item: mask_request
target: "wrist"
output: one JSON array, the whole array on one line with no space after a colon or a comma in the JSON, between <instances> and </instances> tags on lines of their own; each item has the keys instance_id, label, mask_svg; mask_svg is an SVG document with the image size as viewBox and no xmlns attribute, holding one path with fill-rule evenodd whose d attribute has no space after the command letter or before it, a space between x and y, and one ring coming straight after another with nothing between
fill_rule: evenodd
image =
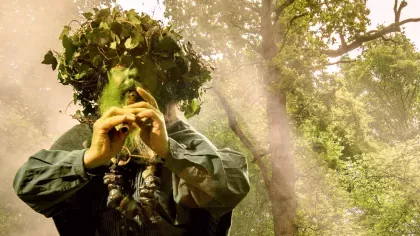
<instances>
[{"instance_id":1,"label":"wrist","mask_svg":"<svg viewBox=\"0 0 420 236\"><path fill-rule=\"evenodd\" d=\"M103 164L97 161L101 158L96 157L98 156L90 149L87 149L84 154L83 161L84 167L87 169L93 169L102 165Z\"/></svg>"},{"instance_id":2,"label":"wrist","mask_svg":"<svg viewBox=\"0 0 420 236\"><path fill-rule=\"evenodd\" d=\"M162 153L159 154L160 157L164 159L167 159L165 158L169 157L170 153L170 149L169 142L166 142L166 144L164 148Z\"/></svg>"}]
</instances>

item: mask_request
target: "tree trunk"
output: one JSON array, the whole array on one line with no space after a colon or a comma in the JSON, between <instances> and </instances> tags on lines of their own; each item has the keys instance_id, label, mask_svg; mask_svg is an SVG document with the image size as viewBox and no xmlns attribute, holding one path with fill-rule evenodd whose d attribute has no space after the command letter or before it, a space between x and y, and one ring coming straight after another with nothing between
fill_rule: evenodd
<instances>
[{"instance_id":1,"label":"tree trunk","mask_svg":"<svg viewBox=\"0 0 420 236\"><path fill-rule=\"evenodd\" d=\"M286 94L280 89L271 89L267 87L268 93L266 110L268 119L269 135L269 143L271 158L271 165L272 174L269 192L272 207L275 235L293 235L297 227L296 212L297 205L295 191L295 172L292 152L291 131L287 114L286 105ZM275 69L267 68L265 78L266 81L272 81L277 75Z\"/></svg>"},{"instance_id":2,"label":"tree trunk","mask_svg":"<svg viewBox=\"0 0 420 236\"><path fill-rule=\"evenodd\" d=\"M277 55L278 51L274 34L275 30L272 21L272 0L262 0L261 24L262 46L262 56L267 64L263 68L265 87L267 94L267 101L266 112L268 120L269 134L268 134L272 168L269 195L271 201L275 235L293 235L295 231L297 222L296 217L295 177L294 164L292 153L291 136L286 107L286 93L276 86L279 84L278 78L279 72L272 63L273 58ZM290 5L294 1L288 1Z\"/></svg>"}]
</instances>

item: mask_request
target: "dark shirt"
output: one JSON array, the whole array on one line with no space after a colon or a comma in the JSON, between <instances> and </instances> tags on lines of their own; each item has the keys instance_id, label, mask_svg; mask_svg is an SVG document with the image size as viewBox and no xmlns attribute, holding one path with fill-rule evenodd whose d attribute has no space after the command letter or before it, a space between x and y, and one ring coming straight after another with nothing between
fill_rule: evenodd
<instances>
[{"instance_id":1,"label":"dark shirt","mask_svg":"<svg viewBox=\"0 0 420 236\"><path fill-rule=\"evenodd\" d=\"M183 121L176 121L171 125L167 125L170 149L170 155L159 168L158 175L162 181L159 191L155 191L155 197L158 201L157 211L159 215L158 222L146 225L142 224L138 219L130 220L121 217L120 213L115 210L106 207L107 190L102 181L103 174L107 171L107 167L100 167L88 172L83 165L83 155L86 150L83 146L83 142L91 140L92 130L88 125L77 125L67 132L56 141L50 150L42 150L30 157L28 161L20 168L14 179L14 188L18 196L34 210L48 217L53 217L60 235L226 235L230 226L230 221L233 208L244 198L249 191L249 184L246 159L239 153L226 149L218 149L208 140ZM142 181L141 176L144 166L136 163L136 187ZM133 198L138 198L138 191L134 191Z\"/></svg>"}]
</instances>

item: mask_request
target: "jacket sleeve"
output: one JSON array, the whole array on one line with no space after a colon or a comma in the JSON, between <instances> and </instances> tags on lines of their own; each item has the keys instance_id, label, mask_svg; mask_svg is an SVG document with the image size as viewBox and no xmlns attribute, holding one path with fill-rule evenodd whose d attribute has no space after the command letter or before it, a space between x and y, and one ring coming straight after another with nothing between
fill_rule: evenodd
<instances>
[{"instance_id":1,"label":"jacket sleeve","mask_svg":"<svg viewBox=\"0 0 420 236\"><path fill-rule=\"evenodd\" d=\"M196 208L203 208L207 210L215 216L220 216L232 210L246 195L250 191L247 166L246 158L241 154L227 149L217 149L206 137L191 129L185 129L174 133L169 134L170 156L164 160L166 167L174 173L173 184L174 197L176 202L187 207Z\"/></svg>"},{"instance_id":2,"label":"jacket sleeve","mask_svg":"<svg viewBox=\"0 0 420 236\"><path fill-rule=\"evenodd\" d=\"M62 203L89 182L90 176L86 173L83 163L83 158L85 150L82 144L82 139L87 135L80 135L86 132L79 126L77 126L67 132L54 143L51 150L42 150L29 157L28 161L21 166L14 178L13 187L18 197L36 211L48 217L52 216L60 212L60 203Z\"/></svg>"}]
</instances>

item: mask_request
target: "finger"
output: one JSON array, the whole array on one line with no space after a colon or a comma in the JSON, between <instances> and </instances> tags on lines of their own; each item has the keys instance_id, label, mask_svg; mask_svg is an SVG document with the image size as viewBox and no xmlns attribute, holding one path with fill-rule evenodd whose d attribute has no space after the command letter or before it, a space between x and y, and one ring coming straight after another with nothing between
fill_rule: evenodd
<instances>
[{"instance_id":1,"label":"finger","mask_svg":"<svg viewBox=\"0 0 420 236\"><path fill-rule=\"evenodd\" d=\"M147 118L151 118L153 120L158 120L160 121L161 119L160 114L158 114L155 110L151 109L147 109L145 110L140 112L136 114L136 121L138 121L138 119L142 119L146 117Z\"/></svg>"},{"instance_id":2,"label":"finger","mask_svg":"<svg viewBox=\"0 0 420 236\"><path fill-rule=\"evenodd\" d=\"M130 105L126 106L126 108L145 108L152 109L158 111L160 111L156 109L158 108L156 108L149 103L147 102L142 101L142 102L135 103Z\"/></svg>"},{"instance_id":3,"label":"finger","mask_svg":"<svg viewBox=\"0 0 420 236\"><path fill-rule=\"evenodd\" d=\"M100 118L103 120L113 116L121 115L125 115L130 116L131 114L135 114L134 115L146 109L145 107L133 107L125 106L122 108L116 107L112 107ZM147 103L145 102L145 104L149 104Z\"/></svg>"},{"instance_id":4,"label":"finger","mask_svg":"<svg viewBox=\"0 0 420 236\"><path fill-rule=\"evenodd\" d=\"M127 106L123 108L125 113L129 114L133 114L136 115L138 113L142 112L142 111L151 109L155 110L154 106L153 108L150 104L148 106L142 105L140 105L136 107L131 107ZM144 104L148 104L149 103L144 102ZM142 106L144 107L141 107Z\"/></svg>"},{"instance_id":5,"label":"finger","mask_svg":"<svg viewBox=\"0 0 420 236\"><path fill-rule=\"evenodd\" d=\"M101 119L105 119L109 117L120 115L128 115L130 112L128 110L117 107L112 107L108 109L101 117Z\"/></svg>"},{"instance_id":6,"label":"finger","mask_svg":"<svg viewBox=\"0 0 420 236\"><path fill-rule=\"evenodd\" d=\"M110 117L105 119L100 122L95 123L96 128L103 131L103 132L107 133L116 126L125 123L123 122L128 122L126 123L130 124L135 121L136 117L132 114L128 115L119 115Z\"/></svg>"},{"instance_id":7,"label":"finger","mask_svg":"<svg viewBox=\"0 0 420 236\"><path fill-rule=\"evenodd\" d=\"M163 118L161 116L159 112L158 114L155 110L149 109L148 109L136 114L136 123L140 126L147 126L151 124L148 122L158 122L159 124L163 122ZM145 119L145 118L149 118L150 119Z\"/></svg>"},{"instance_id":8,"label":"finger","mask_svg":"<svg viewBox=\"0 0 420 236\"><path fill-rule=\"evenodd\" d=\"M158 109L158 106L156 101L152 95L150 94L145 90L140 87L137 87L136 90L140 95L141 96L149 103L155 108Z\"/></svg>"}]
</instances>

